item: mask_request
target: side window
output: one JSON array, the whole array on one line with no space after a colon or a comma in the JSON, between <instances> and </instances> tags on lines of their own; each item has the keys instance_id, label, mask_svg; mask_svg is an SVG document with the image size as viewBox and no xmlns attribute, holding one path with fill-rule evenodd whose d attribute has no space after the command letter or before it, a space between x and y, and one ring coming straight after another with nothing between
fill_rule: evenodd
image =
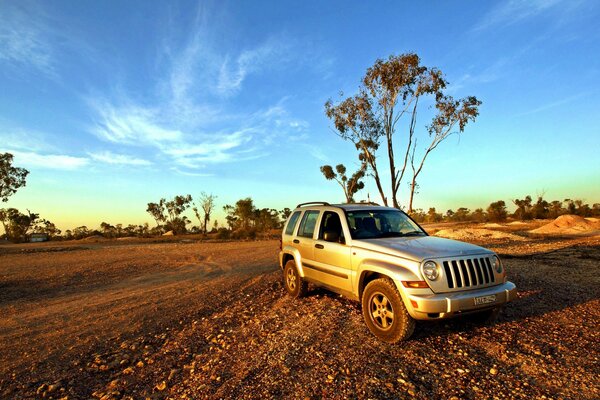
<instances>
[{"instance_id":1,"label":"side window","mask_svg":"<svg viewBox=\"0 0 600 400\"><path fill-rule=\"evenodd\" d=\"M289 219L285 230L285 234L288 235L292 235L293 233L299 217L301 213L300 211L297 211L293 213Z\"/></svg>"},{"instance_id":2,"label":"side window","mask_svg":"<svg viewBox=\"0 0 600 400\"><path fill-rule=\"evenodd\" d=\"M332 231L337 233L338 237L343 238L343 234L342 227L339 215L334 212L329 211L325 212L321 221L321 224L319 232L319 239L323 239L324 231Z\"/></svg>"},{"instance_id":3,"label":"side window","mask_svg":"<svg viewBox=\"0 0 600 400\"><path fill-rule=\"evenodd\" d=\"M300 224L298 235L303 237L312 238L316 226L316 222L318 218L320 211L306 211Z\"/></svg>"}]
</instances>

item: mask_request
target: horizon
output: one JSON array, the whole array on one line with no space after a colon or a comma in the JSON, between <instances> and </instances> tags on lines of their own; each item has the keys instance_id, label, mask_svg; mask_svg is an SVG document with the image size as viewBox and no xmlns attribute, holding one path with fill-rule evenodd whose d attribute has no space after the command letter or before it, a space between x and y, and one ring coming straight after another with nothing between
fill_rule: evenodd
<instances>
[{"instance_id":1,"label":"horizon","mask_svg":"<svg viewBox=\"0 0 600 400\"><path fill-rule=\"evenodd\" d=\"M0 2L0 107L0 151L14 154L14 165L30 170L27 182L2 208L28 209L55 223L62 231L79 226L98 227L101 222L129 224L155 223L146 210L147 203L181 194L217 194L215 217L223 224L223 206L251 196L257 207L281 209L314 199L337 203L344 198L335 182L325 180L318 167L343 163L353 170L359 162L352 144L337 137L323 110L326 99L355 94L361 79L376 59L415 51L426 66L441 68L450 84L448 91L456 97L475 95L483 102L478 119L461 134L446 141L431 156L420 179L414 207L442 212L460 207L485 209L492 201L505 200L508 209L513 209L512 199L543 194L546 200L582 199L591 205L600 201L600 159L597 155L600 130L593 118L600 105L600 59L589 55L600 53L598 21L600 5L590 1L467 3L461 13L452 13L453 4L401 4L379 10L364 4L330 3L179 3L133 2L120 4ZM369 178L354 199L381 202L374 184ZM401 203L406 206L408 189L406 179L401 186ZM396 147L403 149L403 130L395 135ZM422 132L429 119L420 117L418 129ZM390 176L384 173L381 180L387 185Z\"/></svg>"}]
</instances>

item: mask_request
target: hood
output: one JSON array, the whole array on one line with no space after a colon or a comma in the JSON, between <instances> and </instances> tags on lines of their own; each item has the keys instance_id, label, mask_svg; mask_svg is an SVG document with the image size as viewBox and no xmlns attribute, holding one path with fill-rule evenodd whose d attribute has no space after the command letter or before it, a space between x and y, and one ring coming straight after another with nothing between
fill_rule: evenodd
<instances>
[{"instance_id":1,"label":"hood","mask_svg":"<svg viewBox=\"0 0 600 400\"><path fill-rule=\"evenodd\" d=\"M490 254L494 252L482 247L459 241L432 236L422 236L420 237L402 237L371 239L353 240L353 245L358 247L389 254L418 261L429 259L480 254Z\"/></svg>"}]
</instances>

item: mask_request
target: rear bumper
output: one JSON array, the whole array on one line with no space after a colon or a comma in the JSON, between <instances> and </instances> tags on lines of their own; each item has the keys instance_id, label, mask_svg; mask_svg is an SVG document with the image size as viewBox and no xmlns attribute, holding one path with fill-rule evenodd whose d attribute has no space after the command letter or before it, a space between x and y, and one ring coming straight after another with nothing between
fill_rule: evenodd
<instances>
[{"instance_id":1,"label":"rear bumper","mask_svg":"<svg viewBox=\"0 0 600 400\"><path fill-rule=\"evenodd\" d=\"M499 285L482 289L459 292L435 294L417 294L405 293L409 304L406 305L411 316L416 319L435 319L451 317L464 313L474 312L501 306L513 300L517 297L517 290L515 285L511 282L507 282ZM494 297L493 301L480 304L476 304L476 298L480 298L486 296Z\"/></svg>"}]
</instances>

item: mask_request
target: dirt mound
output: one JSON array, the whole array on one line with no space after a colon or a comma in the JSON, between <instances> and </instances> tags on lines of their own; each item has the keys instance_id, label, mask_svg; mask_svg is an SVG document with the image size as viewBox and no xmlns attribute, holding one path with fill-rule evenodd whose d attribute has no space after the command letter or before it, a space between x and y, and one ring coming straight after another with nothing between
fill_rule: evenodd
<instances>
[{"instance_id":1,"label":"dirt mound","mask_svg":"<svg viewBox=\"0 0 600 400\"><path fill-rule=\"evenodd\" d=\"M174 233L172 230L167 232L163 234L161 235L163 236L173 236L174 234Z\"/></svg>"},{"instance_id":2,"label":"dirt mound","mask_svg":"<svg viewBox=\"0 0 600 400\"><path fill-rule=\"evenodd\" d=\"M497 223L487 223L482 226L485 228L501 228L504 226Z\"/></svg>"},{"instance_id":3,"label":"dirt mound","mask_svg":"<svg viewBox=\"0 0 600 400\"><path fill-rule=\"evenodd\" d=\"M506 240L514 240L518 241L525 240L523 237L505 232L497 231L487 229L469 228L463 229L443 229L435 233L435 236L438 236L451 239L464 240L483 240L487 239Z\"/></svg>"},{"instance_id":4,"label":"dirt mound","mask_svg":"<svg viewBox=\"0 0 600 400\"><path fill-rule=\"evenodd\" d=\"M88 237L80 239L80 241L85 242L94 242L103 241L107 239L100 235L93 235Z\"/></svg>"},{"instance_id":5,"label":"dirt mound","mask_svg":"<svg viewBox=\"0 0 600 400\"><path fill-rule=\"evenodd\" d=\"M531 233L546 234L587 234L600 230L600 223L596 221L586 219L576 215L561 215L553 221L536 229L530 231Z\"/></svg>"}]
</instances>

